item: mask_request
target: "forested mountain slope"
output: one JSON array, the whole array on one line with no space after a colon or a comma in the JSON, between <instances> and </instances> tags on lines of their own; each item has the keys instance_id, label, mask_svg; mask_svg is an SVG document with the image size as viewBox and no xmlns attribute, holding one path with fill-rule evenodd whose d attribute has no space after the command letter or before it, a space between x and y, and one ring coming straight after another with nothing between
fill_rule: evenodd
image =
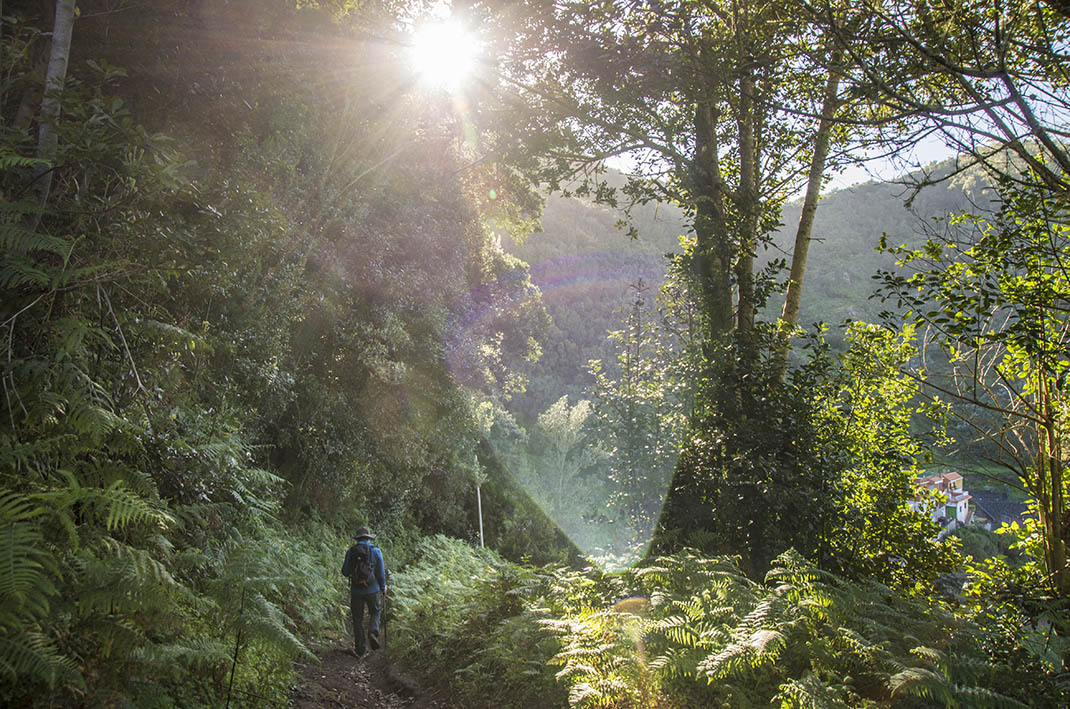
<instances>
[{"instance_id":1,"label":"forested mountain slope","mask_svg":"<svg viewBox=\"0 0 1070 709\"><path fill-rule=\"evenodd\" d=\"M640 226L639 239L630 239L617 226L621 213L574 197L550 196L540 221L541 231L528 236L521 244L506 242L507 250L531 265L532 279L542 293L542 300L552 324L539 339L543 357L533 366L528 391L516 401L517 409L532 419L565 393L578 398L593 381L586 369L589 359L614 360L614 352L607 339L606 331L620 328L623 319L620 311L631 302L632 287L641 280L655 288L664 280L668 254L679 251L678 237L686 229L681 211L670 206L637 208L636 220Z\"/></svg>"},{"instance_id":2,"label":"forested mountain slope","mask_svg":"<svg viewBox=\"0 0 1070 709\"><path fill-rule=\"evenodd\" d=\"M621 328L625 316L620 311L631 303L635 285L640 279L650 287L650 298L664 279L670 256L682 254L678 238L688 232L686 216L674 206L649 204L632 207L630 216L639 236L632 240L620 226L624 212L577 197L552 196L547 199L540 230L519 244L507 242L507 250L532 265L532 279L540 288L553 325L540 340L544 355L535 367L528 393L517 401L517 409L530 416L537 415L563 394L580 397L593 380L586 367L590 358L615 363L615 348L604 334ZM876 250L883 234L887 234L888 244L919 243L925 227L939 226L936 220L964 211L991 212L994 198L984 189L989 183L975 170L950 178L951 162L928 166L926 171L935 183L915 192L908 176L901 182L870 182L827 192L817 209L799 321L805 328L822 321L831 327L830 338L839 344L844 320L880 321L880 313L890 307L871 297L877 287L873 279L878 269L893 269L895 259ZM790 259L801 203L795 200L784 207L781 226L759 254L761 262ZM764 313L771 320L779 316L783 297L774 293ZM624 177L610 171L607 183L619 187Z\"/></svg>"}]
</instances>

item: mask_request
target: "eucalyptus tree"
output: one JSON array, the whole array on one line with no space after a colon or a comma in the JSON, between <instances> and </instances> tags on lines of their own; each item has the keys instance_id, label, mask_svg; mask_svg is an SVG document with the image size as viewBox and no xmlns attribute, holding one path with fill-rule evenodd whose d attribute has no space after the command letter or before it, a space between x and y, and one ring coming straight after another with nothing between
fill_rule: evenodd
<instances>
[{"instance_id":1,"label":"eucalyptus tree","mask_svg":"<svg viewBox=\"0 0 1070 709\"><path fill-rule=\"evenodd\" d=\"M55 7L55 16L49 58L45 78L44 95L42 100L38 134L37 157L39 161L33 174L39 204L43 208L47 202L51 186L53 173L46 162L55 159L54 154L58 144L58 136L55 125L60 109L60 96L67 73L73 29L76 15L75 0L57 0Z\"/></svg>"}]
</instances>

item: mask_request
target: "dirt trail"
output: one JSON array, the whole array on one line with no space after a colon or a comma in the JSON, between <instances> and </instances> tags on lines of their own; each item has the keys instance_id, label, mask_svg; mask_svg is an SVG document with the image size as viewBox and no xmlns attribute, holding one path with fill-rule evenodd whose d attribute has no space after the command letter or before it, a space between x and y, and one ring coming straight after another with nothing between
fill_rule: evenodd
<instances>
[{"instance_id":1,"label":"dirt trail","mask_svg":"<svg viewBox=\"0 0 1070 709\"><path fill-rule=\"evenodd\" d=\"M380 709L446 709L451 705L443 700L421 694L418 687L392 664L387 650L371 652L359 659L352 654L348 642L340 638L316 650L318 662L296 664L300 679L290 698L291 707L298 709Z\"/></svg>"}]
</instances>

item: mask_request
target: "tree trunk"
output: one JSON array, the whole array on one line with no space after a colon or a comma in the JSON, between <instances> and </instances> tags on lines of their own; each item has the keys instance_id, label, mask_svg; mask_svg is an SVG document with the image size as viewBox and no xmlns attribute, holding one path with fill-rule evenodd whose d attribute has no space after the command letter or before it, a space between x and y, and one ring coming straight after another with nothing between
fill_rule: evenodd
<instances>
[{"instance_id":1,"label":"tree trunk","mask_svg":"<svg viewBox=\"0 0 1070 709\"><path fill-rule=\"evenodd\" d=\"M840 79L838 74L830 73L824 93L821 113L808 175L807 186L794 244L788 285L779 326L780 339L776 354L778 371L782 379L786 374L791 335L797 323L807 259L814 219L820 195L830 145L835 113L841 104L838 93Z\"/></svg>"},{"instance_id":2,"label":"tree trunk","mask_svg":"<svg viewBox=\"0 0 1070 709\"><path fill-rule=\"evenodd\" d=\"M740 80L740 100L737 121L739 137L740 182L737 194L736 209L741 216L738 251L736 263L736 277L738 288L737 329L742 335L753 331L756 311L754 277L753 271L756 252L760 213L757 182L756 111L754 92L755 86L753 73L749 68L744 70Z\"/></svg>"},{"instance_id":3,"label":"tree trunk","mask_svg":"<svg viewBox=\"0 0 1070 709\"><path fill-rule=\"evenodd\" d=\"M718 339L732 329L732 298L730 282L730 251L721 192L718 186L719 171L714 134L714 115L709 103L701 103L696 106L695 122L696 154L694 166L695 194L695 220L696 246L692 264L696 281L700 290L700 303L706 317L706 337L709 342Z\"/></svg>"},{"instance_id":4,"label":"tree trunk","mask_svg":"<svg viewBox=\"0 0 1070 709\"><path fill-rule=\"evenodd\" d=\"M45 79L36 157L40 160L53 160L58 137L55 131L55 122L59 115L60 109L59 93L63 88L67 71L75 13L76 0L56 0L56 13L52 38L50 56ZM35 168L33 176L38 202L42 207L47 203L52 182L53 168L42 163Z\"/></svg>"},{"instance_id":5,"label":"tree trunk","mask_svg":"<svg viewBox=\"0 0 1070 709\"><path fill-rule=\"evenodd\" d=\"M1039 389L1041 410L1044 417L1044 428L1041 432L1041 450L1038 463L1038 488L1044 489L1047 494L1037 498L1045 540L1045 556L1053 587L1060 596L1070 596L1070 571L1067 567L1066 546L1063 538L1064 526L1063 481L1061 458L1062 445L1058 430L1056 405L1052 400L1047 373L1042 369L1039 374Z\"/></svg>"}]
</instances>

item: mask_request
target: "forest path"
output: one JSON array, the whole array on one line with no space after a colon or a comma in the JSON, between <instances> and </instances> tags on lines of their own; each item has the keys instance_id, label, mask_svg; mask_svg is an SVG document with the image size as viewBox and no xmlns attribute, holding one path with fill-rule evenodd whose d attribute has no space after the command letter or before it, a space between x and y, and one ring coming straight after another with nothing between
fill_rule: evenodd
<instances>
[{"instance_id":1,"label":"forest path","mask_svg":"<svg viewBox=\"0 0 1070 709\"><path fill-rule=\"evenodd\" d=\"M316 649L318 661L297 664L296 668L300 677L297 686L291 691L290 706L297 709L446 709L450 704L423 695L418 691L418 687L393 665L387 649L368 653L359 659L352 654L349 638L333 638L324 646Z\"/></svg>"}]
</instances>

